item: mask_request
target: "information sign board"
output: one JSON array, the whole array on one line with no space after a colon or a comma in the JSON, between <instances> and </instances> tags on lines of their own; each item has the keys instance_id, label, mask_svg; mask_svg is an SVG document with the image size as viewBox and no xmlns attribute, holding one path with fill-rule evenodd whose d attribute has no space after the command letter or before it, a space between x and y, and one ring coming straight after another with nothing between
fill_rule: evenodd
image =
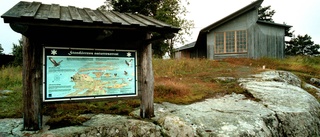
<instances>
[{"instance_id":1,"label":"information sign board","mask_svg":"<svg viewBox=\"0 0 320 137\"><path fill-rule=\"evenodd\" d=\"M111 98L136 96L138 95L137 78L137 67L136 63L137 59L137 51L133 50L114 50L92 49L66 48L50 47L44 47L43 52L43 102L53 101L74 100L92 99Z\"/></svg>"}]
</instances>

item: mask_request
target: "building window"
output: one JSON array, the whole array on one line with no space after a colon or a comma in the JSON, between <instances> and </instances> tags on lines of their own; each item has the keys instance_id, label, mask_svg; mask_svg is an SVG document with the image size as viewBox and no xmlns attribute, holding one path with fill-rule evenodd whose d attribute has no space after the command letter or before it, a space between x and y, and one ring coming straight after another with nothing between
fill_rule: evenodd
<instances>
[{"instance_id":1,"label":"building window","mask_svg":"<svg viewBox=\"0 0 320 137\"><path fill-rule=\"evenodd\" d=\"M247 52L247 35L246 31L242 30L243 31L236 31L237 41L237 52Z\"/></svg>"},{"instance_id":2,"label":"building window","mask_svg":"<svg viewBox=\"0 0 320 137\"><path fill-rule=\"evenodd\" d=\"M216 50L215 51L219 53L223 53L224 51L224 33L222 32L220 33L216 33L216 43L215 41L216 45L215 48L216 46Z\"/></svg>"},{"instance_id":3,"label":"building window","mask_svg":"<svg viewBox=\"0 0 320 137\"><path fill-rule=\"evenodd\" d=\"M219 32L215 33L215 52L216 54L233 53L243 53L247 52L247 31L245 30L238 30L240 31L235 31Z\"/></svg>"}]
</instances>

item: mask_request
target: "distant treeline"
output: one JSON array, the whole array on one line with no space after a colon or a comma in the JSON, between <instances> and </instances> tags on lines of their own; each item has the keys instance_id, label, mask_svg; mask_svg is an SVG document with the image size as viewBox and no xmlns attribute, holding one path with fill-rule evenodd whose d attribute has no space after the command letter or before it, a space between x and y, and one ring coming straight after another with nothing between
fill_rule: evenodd
<instances>
[{"instance_id":1,"label":"distant treeline","mask_svg":"<svg viewBox=\"0 0 320 137\"><path fill-rule=\"evenodd\" d=\"M6 66L10 64L14 61L14 56L12 55L0 55L0 68L2 66Z\"/></svg>"}]
</instances>

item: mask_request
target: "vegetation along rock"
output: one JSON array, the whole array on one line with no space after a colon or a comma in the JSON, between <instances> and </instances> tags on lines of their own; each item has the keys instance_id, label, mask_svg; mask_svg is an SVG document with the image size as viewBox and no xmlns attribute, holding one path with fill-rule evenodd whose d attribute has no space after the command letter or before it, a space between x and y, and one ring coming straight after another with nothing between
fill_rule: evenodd
<instances>
[{"instance_id":1,"label":"vegetation along rock","mask_svg":"<svg viewBox=\"0 0 320 137\"><path fill-rule=\"evenodd\" d=\"M311 83L316 85L320 86L320 79L316 78L311 78L310 81Z\"/></svg>"}]
</instances>

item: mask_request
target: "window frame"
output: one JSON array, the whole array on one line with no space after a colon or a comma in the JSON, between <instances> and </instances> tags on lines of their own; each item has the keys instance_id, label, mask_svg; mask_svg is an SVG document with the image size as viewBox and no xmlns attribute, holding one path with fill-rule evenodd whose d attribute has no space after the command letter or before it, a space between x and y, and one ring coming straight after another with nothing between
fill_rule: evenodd
<instances>
[{"instance_id":1,"label":"window frame","mask_svg":"<svg viewBox=\"0 0 320 137\"><path fill-rule=\"evenodd\" d=\"M216 32L215 32L214 36L215 40L214 49L214 54L243 54L248 52L247 31L248 30L236 30L232 31ZM227 42L227 38L231 39L230 38L230 35L233 36L233 39L231 42ZM244 37L240 34L245 34L244 39L246 40L244 41L241 38L239 41L239 37ZM244 48L243 46L239 46L239 43L243 43L243 42L245 42ZM221 46L222 42L221 42L223 39L223 50L221 50ZM232 50L229 48L231 47L235 47ZM220 35L220 38L218 39L217 39L219 35ZM246 50L244 51L239 51L244 49ZM228 50L230 51L231 50L232 52L227 52ZM223 38L221 38L221 34L222 36L223 34ZM238 36L238 32L240 35L241 36ZM219 51L217 50L220 49ZM228 47L229 49L227 49ZM233 32L233 35L232 34ZM231 46L230 45L231 43ZM240 48L242 49L239 49ZM224 52L221 52L222 51Z\"/></svg>"}]
</instances>

